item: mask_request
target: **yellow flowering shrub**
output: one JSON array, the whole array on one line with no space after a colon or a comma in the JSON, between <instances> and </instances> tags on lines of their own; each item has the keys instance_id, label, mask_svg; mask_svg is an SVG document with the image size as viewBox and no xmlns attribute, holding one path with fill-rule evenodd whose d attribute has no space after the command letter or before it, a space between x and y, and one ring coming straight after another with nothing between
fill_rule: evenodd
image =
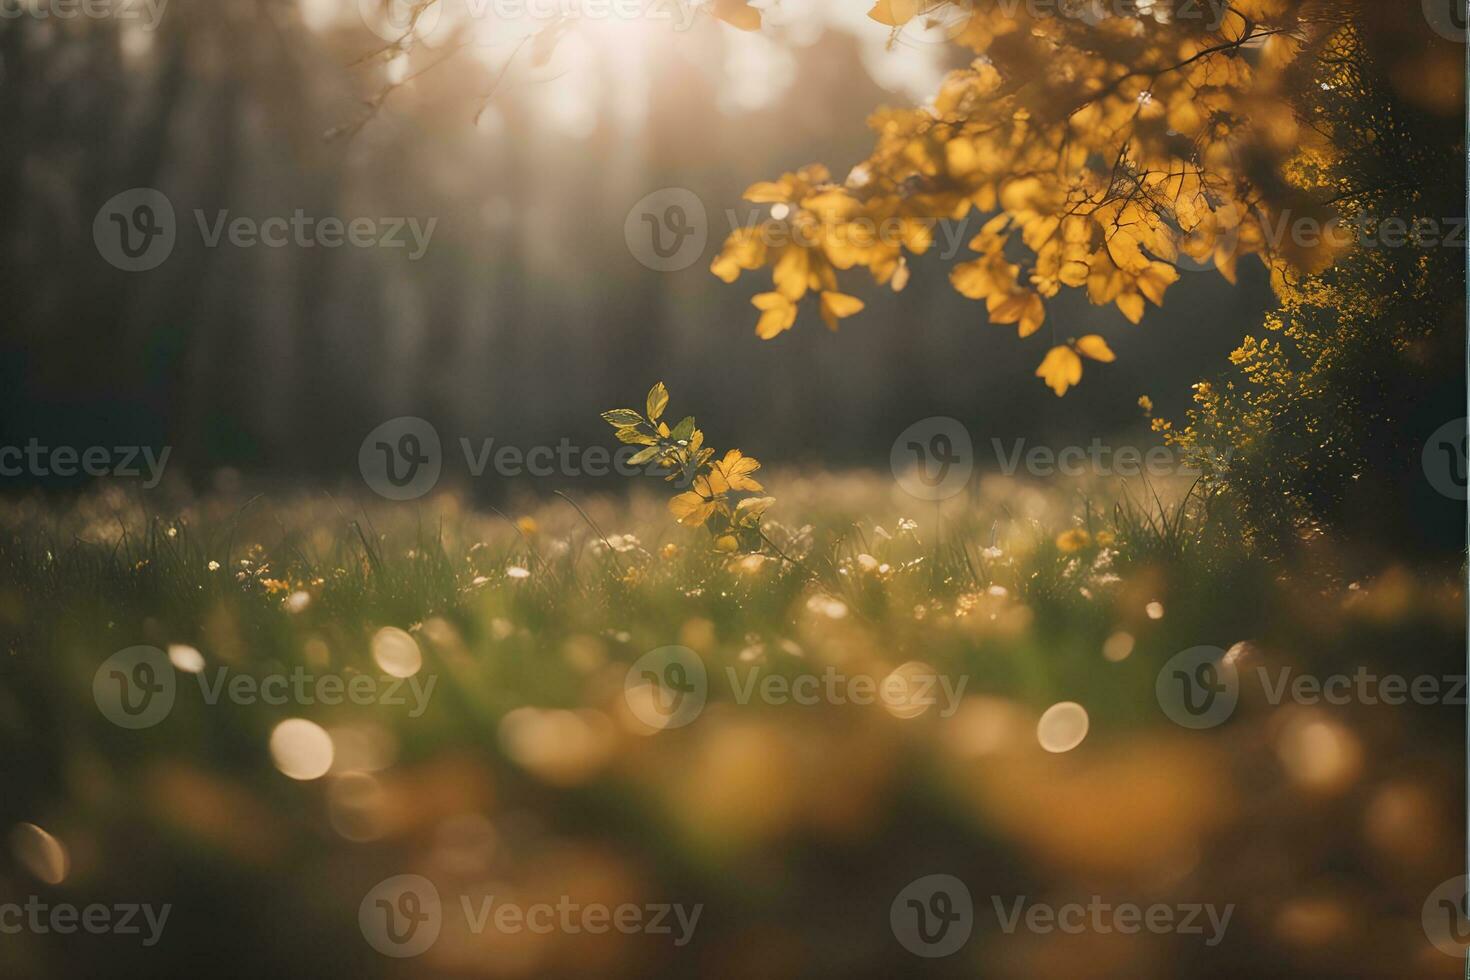
<instances>
[{"instance_id":1,"label":"yellow flowering shrub","mask_svg":"<svg viewBox=\"0 0 1470 980\"><path fill-rule=\"evenodd\" d=\"M618 441L643 447L629 459L629 465L652 465L668 470L665 480L688 488L669 501L669 511L678 523L691 527L703 527L712 535L715 550L748 552L760 550L764 542L760 526L763 515L774 499L763 495L763 485L753 477L761 465L759 461L733 448L716 460L716 451L704 444L704 435L690 415L671 427L663 418L670 397L664 382L659 382L648 392L644 411L617 409L602 413L602 418L615 428Z\"/></svg>"},{"instance_id":2,"label":"yellow flowering shrub","mask_svg":"<svg viewBox=\"0 0 1470 980\"><path fill-rule=\"evenodd\" d=\"M1430 432L1465 413L1464 145L1461 118L1425 116L1388 82L1389 66L1375 61L1368 37L1344 29L1322 51L1322 60L1333 65L1307 105L1317 127L1332 134L1341 158L1332 166L1290 173L1291 180L1337 200L1354 245L1333 265L1306 275L1282 270L1273 283L1280 305L1242 339L1219 374L1194 386L1191 408L1180 418L1155 417L1151 399L1139 400L1155 429L1213 484L1232 489L1247 535L1262 549L1283 554L1331 528L1350 528L1358 546L1452 548L1464 540L1464 505L1437 493L1426 478L1422 457ZM1406 229L1402 238L1392 236L1394 224Z\"/></svg>"}]
</instances>

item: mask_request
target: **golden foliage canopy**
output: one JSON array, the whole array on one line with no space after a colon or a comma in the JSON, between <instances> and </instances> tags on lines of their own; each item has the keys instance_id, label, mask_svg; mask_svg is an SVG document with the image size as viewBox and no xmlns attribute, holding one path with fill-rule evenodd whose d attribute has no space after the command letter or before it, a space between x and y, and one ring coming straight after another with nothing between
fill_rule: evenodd
<instances>
[{"instance_id":1,"label":"golden foliage canopy","mask_svg":"<svg viewBox=\"0 0 1470 980\"><path fill-rule=\"evenodd\" d=\"M770 268L773 288L754 297L760 338L771 339L790 329L810 296L830 330L864 306L839 287L839 273L865 268L875 283L900 291L908 280L907 257L929 251L937 222L990 214L969 245L974 254L953 266L950 277L956 291L984 304L989 323L1015 324L1020 338L1030 337L1047 323L1047 300L1064 288L1084 290L1093 305L1112 305L1136 325L1149 304L1162 305L1183 257L1213 268L1233 283L1241 256L1256 254L1277 274L1324 269L1348 243L1329 234L1307 244L1269 234L1280 215L1330 222L1334 213L1310 178L1331 168L1335 151L1331 129L1299 111L1297 94L1330 82L1331 68L1317 54L1344 25L1342 4L1318 0L1155 0L1120 16L1113 4L977 2L973 0L878 0L868 15L898 32L920 21L935 21L974 58L948 75L928 106L878 109L869 122L877 138L872 153L839 182L820 164L750 186L745 199L770 208L759 222L732 232L711 268L731 284L745 271ZM1113 360L1101 337L1054 338L1036 373L1060 396L1082 376L1082 359Z\"/></svg>"}]
</instances>

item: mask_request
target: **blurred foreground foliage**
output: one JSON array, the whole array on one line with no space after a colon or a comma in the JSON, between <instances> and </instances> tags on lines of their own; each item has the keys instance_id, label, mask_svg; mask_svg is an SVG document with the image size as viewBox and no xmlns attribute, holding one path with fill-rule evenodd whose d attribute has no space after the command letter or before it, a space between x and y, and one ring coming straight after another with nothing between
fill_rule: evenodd
<instances>
[{"instance_id":1,"label":"blurred foreground foliage","mask_svg":"<svg viewBox=\"0 0 1470 980\"><path fill-rule=\"evenodd\" d=\"M787 558L717 552L703 530L677 526L655 495L527 503L504 514L474 512L447 495L413 508L312 497L186 496L157 511L115 489L52 506L37 497L0 506L0 728L9 761L0 817L41 826L67 847L70 868L59 886L36 882L22 853L0 876L6 894L174 903L164 942L148 950L114 936L9 935L0 975L197 975L200 963L227 963L236 975L403 977L652 976L898 976L916 968L887 926L892 897L917 876L943 871L967 881L976 899L977 931L960 955L930 965L935 975L1150 977L1256 974L1264 961L1304 976L1438 976L1450 966L1419 928L1422 898L1461 865L1462 709L1448 705L1271 705L1253 680L1229 722L1207 733L1179 729L1158 710L1155 677L1174 653L1203 643L1230 649L1243 671L1459 673L1464 590L1450 576L1390 563L1360 581L1338 576L1347 542L1323 537L1290 570L1254 557L1218 500L1178 487L1039 486L993 477L940 507L897 498L887 478L772 472L784 521L762 524ZM358 905L377 881L406 872L430 877L451 906L459 894L511 901L703 902L695 940L682 949L655 935L473 932L454 914L424 956L397 962L371 951L358 928ZM1189 934L1003 933L990 915L990 895L1056 901L1237 903L1227 940L1212 948ZM207 703L195 685L229 675L379 676L382 631L403 631L423 661L415 680L438 679L426 711L384 703ZM143 643L181 655L173 713L153 728L123 732L92 703L93 674L113 651ZM954 702L766 703L737 697L749 677L908 676L920 670L965 683ZM693 649L709 669L709 704L689 726L658 732L631 707L625 679L642 655L672 643ZM286 718L308 719L331 738L331 768L317 779L288 778L272 755L272 734ZM1045 711L1065 701L1082 706L1091 727L1069 752L1043 749Z\"/></svg>"}]
</instances>

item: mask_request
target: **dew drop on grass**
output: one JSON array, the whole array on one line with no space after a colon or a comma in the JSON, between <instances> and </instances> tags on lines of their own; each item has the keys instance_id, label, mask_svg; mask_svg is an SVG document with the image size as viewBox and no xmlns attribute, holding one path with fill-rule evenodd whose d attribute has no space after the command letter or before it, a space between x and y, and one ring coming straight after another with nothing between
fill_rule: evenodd
<instances>
[{"instance_id":1,"label":"dew drop on grass","mask_svg":"<svg viewBox=\"0 0 1470 980\"><path fill-rule=\"evenodd\" d=\"M194 647L183 644L173 644L168 647L168 658L171 664L179 671L196 674L202 671L205 665L205 661L201 653Z\"/></svg>"},{"instance_id":2,"label":"dew drop on grass","mask_svg":"<svg viewBox=\"0 0 1470 980\"><path fill-rule=\"evenodd\" d=\"M1062 753L1074 749L1085 739L1090 726L1089 713L1077 702L1061 702L1050 707L1041 717L1037 726L1037 738L1042 748L1051 753Z\"/></svg>"},{"instance_id":3,"label":"dew drop on grass","mask_svg":"<svg viewBox=\"0 0 1470 980\"><path fill-rule=\"evenodd\" d=\"M1102 651L1105 659L1114 663L1123 661L1133 652L1135 641L1133 636L1125 631L1117 631L1110 635L1104 643Z\"/></svg>"},{"instance_id":4,"label":"dew drop on grass","mask_svg":"<svg viewBox=\"0 0 1470 980\"><path fill-rule=\"evenodd\" d=\"M278 770L290 778L304 781L320 778L330 770L334 756L333 743L328 733L318 725L306 719L293 718L280 722L271 733L269 745L272 758Z\"/></svg>"},{"instance_id":5,"label":"dew drop on grass","mask_svg":"<svg viewBox=\"0 0 1470 980\"><path fill-rule=\"evenodd\" d=\"M406 678L415 675L422 667L422 654L415 638L405 631L396 627L385 627L377 631L372 640L372 656L379 668L389 675L398 678Z\"/></svg>"},{"instance_id":6,"label":"dew drop on grass","mask_svg":"<svg viewBox=\"0 0 1470 980\"><path fill-rule=\"evenodd\" d=\"M21 823L16 826L11 834L12 850L17 861L39 880L50 885L59 885L67 876L70 869L70 856L62 842L42 828L32 823Z\"/></svg>"}]
</instances>

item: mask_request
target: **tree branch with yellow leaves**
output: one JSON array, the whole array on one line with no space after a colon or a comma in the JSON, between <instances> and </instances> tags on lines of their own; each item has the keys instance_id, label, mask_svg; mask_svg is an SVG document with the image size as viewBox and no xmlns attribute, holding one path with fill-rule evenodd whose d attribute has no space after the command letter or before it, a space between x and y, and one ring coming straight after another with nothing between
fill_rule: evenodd
<instances>
[{"instance_id":1,"label":"tree branch with yellow leaves","mask_svg":"<svg viewBox=\"0 0 1470 980\"><path fill-rule=\"evenodd\" d=\"M1255 253L1274 271L1319 269L1333 261L1341 242L1273 243L1269 224L1277 213L1331 214L1307 186L1284 177L1332 159L1331 141L1295 110L1293 97L1329 69L1311 62L1322 39L1343 28L1342 3L1329 0L1233 0L1212 6L1193 0L1162 0L1121 13L1088 2L1058 3L1047 13L999 0L879 0L868 15L898 33L917 24L942 20L954 42L973 53L971 64L948 75L929 106L879 109L869 122L877 137L873 152L839 184L821 164L750 186L744 198L770 209L763 220L732 232L712 266L712 273L732 284L745 271L771 268L772 290L755 295L758 337L771 340L792 327L810 297L830 330L865 306L839 286L839 274L863 268L878 285L901 291L908 279L908 259L931 249L937 223L990 215L968 246L976 255L953 266L950 279L958 293L985 304L987 320L1030 338L1046 323L1048 301L1064 288L1083 289L1093 305L1112 306L1137 325L1150 305L1161 306L1185 256L1235 282L1238 258ZM1081 380L1083 358L1106 363L1114 358L1101 336L1051 345L1036 373L1060 396Z\"/></svg>"}]
</instances>

